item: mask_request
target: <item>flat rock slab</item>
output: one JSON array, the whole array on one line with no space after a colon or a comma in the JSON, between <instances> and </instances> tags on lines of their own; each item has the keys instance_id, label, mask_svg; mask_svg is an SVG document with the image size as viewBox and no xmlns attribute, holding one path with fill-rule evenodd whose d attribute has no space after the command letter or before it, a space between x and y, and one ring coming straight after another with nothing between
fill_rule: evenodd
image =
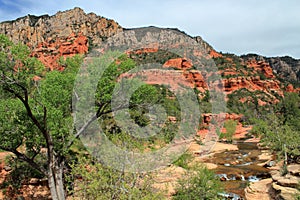
<instances>
[{"instance_id":1,"label":"flat rock slab","mask_svg":"<svg viewBox=\"0 0 300 200\"><path fill-rule=\"evenodd\" d=\"M272 179L270 178L266 179L264 179L257 182L251 183L245 190L245 196L247 200L252 200L256 199L263 200L271 200L273 199L270 194L272 189L271 184L272 186Z\"/></svg>"},{"instance_id":2,"label":"flat rock slab","mask_svg":"<svg viewBox=\"0 0 300 200\"><path fill-rule=\"evenodd\" d=\"M226 151L234 151L238 150L238 146L234 144L228 144L217 142L216 143L212 150L213 153L218 153Z\"/></svg>"},{"instance_id":3,"label":"flat rock slab","mask_svg":"<svg viewBox=\"0 0 300 200\"><path fill-rule=\"evenodd\" d=\"M296 176L300 176L300 165L298 164L292 164L287 166L287 170L292 174Z\"/></svg>"},{"instance_id":4,"label":"flat rock slab","mask_svg":"<svg viewBox=\"0 0 300 200\"><path fill-rule=\"evenodd\" d=\"M272 186L274 190L278 192L279 193L276 198L277 199L290 200L295 199L295 197L297 194L300 195L299 191L297 189L288 187L284 187L277 184L273 182Z\"/></svg>"},{"instance_id":5,"label":"flat rock slab","mask_svg":"<svg viewBox=\"0 0 300 200\"><path fill-rule=\"evenodd\" d=\"M281 173L278 171L272 171L271 174L273 181L277 183L278 185L286 187L297 188L299 186L300 178L300 177L294 176L290 174L284 175L286 176L281 176Z\"/></svg>"}]
</instances>

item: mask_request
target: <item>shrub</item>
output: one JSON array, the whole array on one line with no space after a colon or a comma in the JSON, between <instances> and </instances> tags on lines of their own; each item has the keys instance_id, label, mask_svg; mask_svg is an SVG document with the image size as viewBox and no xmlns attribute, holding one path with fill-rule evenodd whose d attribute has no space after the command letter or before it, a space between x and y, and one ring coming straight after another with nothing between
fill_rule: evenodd
<instances>
[{"instance_id":1,"label":"shrub","mask_svg":"<svg viewBox=\"0 0 300 200\"><path fill-rule=\"evenodd\" d=\"M284 158L286 162L289 160L292 162L297 160L300 156L300 136L299 131L289 125L285 124L284 125L282 120L274 114L270 114L261 119L257 119L252 132L257 135L261 136L262 140L261 140L264 145L270 147L273 151L277 152L280 158Z\"/></svg>"},{"instance_id":2,"label":"shrub","mask_svg":"<svg viewBox=\"0 0 300 200\"><path fill-rule=\"evenodd\" d=\"M189 169L189 165L188 165L190 162L192 158L192 155L189 153L187 152L183 154L173 163L176 165L185 169Z\"/></svg>"},{"instance_id":3,"label":"shrub","mask_svg":"<svg viewBox=\"0 0 300 200\"><path fill-rule=\"evenodd\" d=\"M193 166L193 169L185 174L185 177L178 182L178 186L176 187L176 191L172 198L175 200L214 200L223 199L217 195L222 191L222 189L221 182L218 180L213 172L209 170L205 167L201 165L196 165L198 166Z\"/></svg>"},{"instance_id":4,"label":"shrub","mask_svg":"<svg viewBox=\"0 0 300 200\"><path fill-rule=\"evenodd\" d=\"M96 162L93 160L85 158L80 158L78 164L73 164L71 174L68 178L71 183L72 181L74 185L73 196L74 198L85 199L108 200L112 199L119 200L135 199L148 200L163 199L163 195L156 191L152 187L151 177L147 175L143 174L137 174L122 172L109 168L105 167L101 164Z\"/></svg>"},{"instance_id":5,"label":"shrub","mask_svg":"<svg viewBox=\"0 0 300 200\"><path fill-rule=\"evenodd\" d=\"M228 142L232 142L233 136L236 130L237 122L233 120L229 120L225 121L225 122L224 126L226 130L226 134L224 136L227 140Z\"/></svg>"}]
</instances>

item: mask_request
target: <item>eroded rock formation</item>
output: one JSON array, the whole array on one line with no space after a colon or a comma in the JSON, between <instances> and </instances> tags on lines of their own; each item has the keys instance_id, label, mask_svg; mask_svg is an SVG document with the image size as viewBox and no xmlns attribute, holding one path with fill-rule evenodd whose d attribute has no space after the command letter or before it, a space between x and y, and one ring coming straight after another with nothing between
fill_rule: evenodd
<instances>
[{"instance_id":1,"label":"eroded rock formation","mask_svg":"<svg viewBox=\"0 0 300 200\"><path fill-rule=\"evenodd\" d=\"M110 20L103 17L98 16L93 13L86 14L81 8L75 8L70 10L59 12L52 16L47 15L39 16L28 15L24 17L19 18L15 20L0 23L0 33L7 35L12 41L17 42L21 42L30 46L34 48L41 42L49 41L52 39L68 37L72 34L81 34L89 38L92 44L99 44L104 39L122 30L121 26L118 25L114 20Z\"/></svg>"},{"instance_id":2,"label":"eroded rock formation","mask_svg":"<svg viewBox=\"0 0 300 200\"><path fill-rule=\"evenodd\" d=\"M30 47L32 51L32 56L36 57L44 63L46 67L52 70L55 69L63 69L58 63L58 59L62 56L66 57L75 55L76 54L84 54L88 52L88 47L101 44L102 41L108 37L117 33L123 30L115 21L104 18L92 13L86 14L81 8L75 8L63 12L59 12L52 16L47 15L39 16L28 15L14 20L0 23L0 33L7 35L13 42L20 42Z\"/></svg>"}]
</instances>

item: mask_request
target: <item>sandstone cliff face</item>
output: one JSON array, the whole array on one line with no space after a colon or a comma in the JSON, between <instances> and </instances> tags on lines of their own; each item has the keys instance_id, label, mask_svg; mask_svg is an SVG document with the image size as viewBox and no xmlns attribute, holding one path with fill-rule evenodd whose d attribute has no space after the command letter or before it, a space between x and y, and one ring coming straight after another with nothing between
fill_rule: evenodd
<instances>
[{"instance_id":1,"label":"sandstone cliff face","mask_svg":"<svg viewBox=\"0 0 300 200\"><path fill-rule=\"evenodd\" d=\"M255 76L257 77L240 77L225 79L223 81L225 91L228 95L234 91L244 88L249 90L250 91L257 91L255 90L263 91L267 93L272 93L272 91L277 93L281 96L283 96L283 92L280 86L280 82L277 80L261 80L259 76Z\"/></svg>"},{"instance_id":2,"label":"sandstone cliff face","mask_svg":"<svg viewBox=\"0 0 300 200\"><path fill-rule=\"evenodd\" d=\"M31 56L33 56L39 59L45 66L47 68L51 70L57 69L58 70L63 70L63 66L60 66L58 61L61 57L65 57L64 58L73 56L77 54L86 54L88 51L88 40L86 36L80 34L76 35L74 33L66 37L62 37L58 39L54 40L50 40L48 39L45 41L38 44L33 50L31 54Z\"/></svg>"},{"instance_id":3,"label":"sandstone cliff face","mask_svg":"<svg viewBox=\"0 0 300 200\"><path fill-rule=\"evenodd\" d=\"M115 21L107 19L103 17L98 16L93 13L86 14L82 9L78 8L73 9L58 13L52 16L44 15L39 17L30 15L17 19L13 21L9 21L0 23L0 33L7 35L12 41L17 42L21 42L30 46L35 47L40 43L49 40L55 40L62 37L67 37L73 33L78 34L80 33L89 38L92 44L98 44L104 39L122 30L122 29Z\"/></svg>"},{"instance_id":4,"label":"sandstone cliff face","mask_svg":"<svg viewBox=\"0 0 300 200\"><path fill-rule=\"evenodd\" d=\"M279 101L278 97L284 95L284 91L297 91L291 86L285 88L284 84L280 82L274 73L275 72L267 61L262 59L257 59L253 57L239 57L234 55L228 54L220 54L214 53L210 55L214 58L219 69L219 73L221 74L223 78L224 90L227 95L233 93L242 89L245 89L253 93L258 91L266 94L267 99L262 100L258 98L258 104L263 105L275 103ZM251 98L245 97L241 97L240 99L241 103L249 100L252 101Z\"/></svg>"},{"instance_id":5,"label":"sandstone cliff face","mask_svg":"<svg viewBox=\"0 0 300 200\"><path fill-rule=\"evenodd\" d=\"M185 70L186 69L190 69L192 67L192 63L190 63L187 59L183 58L174 58L172 59L171 59L164 63L163 67L167 68L169 67L173 67L177 69L181 69Z\"/></svg>"},{"instance_id":6,"label":"sandstone cliff face","mask_svg":"<svg viewBox=\"0 0 300 200\"><path fill-rule=\"evenodd\" d=\"M194 87L203 93L204 92L208 89L207 85L204 80L204 79L199 71L194 70L188 71L176 70L178 71L170 71L154 69L155 70L142 71L138 74L126 74L126 73L121 76L122 78L126 77L127 78L132 78L137 76L144 77L143 81L144 81L149 84L161 85L165 84L169 84L171 89L176 90L180 87L180 85L193 88Z\"/></svg>"},{"instance_id":7,"label":"sandstone cliff face","mask_svg":"<svg viewBox=\"0 0 300 200\"><path fill-rule=\"evenodd\" d=\"M115 21L104 18L92 13L86 14L81 8L75 8L73 9L58 13L52 16L44 15L39 17L30 15L11 21L0 23L0 33L7 35L13 42L20 42L29 46L32 50L32 55L38 58L45 66L51 70L56 69L61 70L64 68L57 63L60 57L65 57L72 56L76 54L84 54L88 52L89 45L99 45L106 38L123 30Z\"/></svg>"},{"instance_id":8,"label":"sandstone cliff face","mask_svg":"<svg viewBox=\"0 0 300 200\"><path fill-rule=\"evenodd\" d=\"M254 59L250 60L247 60L246 63L247 66L253 68L254 71L262 73L266 78L270 78L271 79L275 78L275 74L274 76L273 71L269 63L262 61L258 61Z\"/></svg>"},{"instance_id":9,"label":"sandstone cliff face","mask_svg":"<svg viewBox=\"0 0 300 200\"><path fill-rule=\"evenodd\" d=\"M249 54L247 55L241 56L246 62L250 60L254 60L258 62L268 63L273 70L274 73L284 81L291 82L299 84L300 82L300 61L299 59L295 59L288 56L280 57L273 57L269 58L254 54Z\"/></svg>"},{"instance_id":10,"label":"sandstone cliff face","mask_svg":"<svg viewBox=\"0 0 300 200\"><path fill-rule=\"evenodd\" d=\"M147 71L143 71L138 74L125 74L121 77L134 77L138 76L145 77L145 81L149 84L164 84L168 83L172 89L177 90L180 84L184 86L191 87L191 88L195 87L200 93L204 93L208 88L208 87L200 71L192 69L193 65L190 61L185 58L171 58L162 64L162 68L173 68L177 70L159 70L159 69ZM129 57L136 58L134 55L141 54L145 54L150 55L150 54L158 52L158 49L154 48L146 48L128 52L127 52Z\"/></svg>"},{"instance_id":11,"label":"sandstone cliff face","mask_svg":"<svg viewBox=\"0 0 300 200\"><path fill-rule=\"evenodd\" d=\"M115 21L104 18L92 13L86 14L81 8L75 8L70 10L59 12L52 16L44 15L39 17L30 15L11 21L0 23L0 32L6 35L15 42L21 42L31 47L32 51L32 55L41 60L49 70L57 69L62 70L63 68L57 62L60 57L72 56L76 54L84 54L88 52L89 45L98 45L108 37L124 30ZM193 38L201 45L211 58L223 58L229 63L225 69L220 69L220 73L223 77L223 82L225 86L225 92L229 94L238 89L245 88L252 91L257 90L269 92L275 91L281 96L284 90L291 92L299 91L300 90L291 85L283 89L281 83L276 77L295 83L300 82L300 61L289 57L267 58L258 55L252 54L239 57L240 61L246 68L238 69L232 58L217 52L206 42L199 36ZM185 58L175 58L165 62L164 67L168 67L172 66L180 70L186 70L190 69L191 65ZM190 72L184 74L185 79L192 84L196 84L197 88L203 91L206 87L201 74ZM157 51L157 49L149 49L149 53ZM263 74L264 79L259 75ZM139 53L145 53L145 49L144 51Z\"/></svg>"}]
</instances>

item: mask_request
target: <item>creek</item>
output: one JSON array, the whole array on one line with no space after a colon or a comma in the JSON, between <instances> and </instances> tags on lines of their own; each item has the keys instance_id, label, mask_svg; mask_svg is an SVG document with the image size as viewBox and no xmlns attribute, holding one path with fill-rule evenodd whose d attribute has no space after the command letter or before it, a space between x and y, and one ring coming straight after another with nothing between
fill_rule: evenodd
<instances>
[{"instance_id":1,"label":"creek","mask_svg":"<svg viewBox=\"0 0 300 200\"><path fill-rule=\"evenodd\" d=\"M244 190L250 182L255 182L265 178L270 178L269 170L259 164L266 162L268 160L259 160L258 157L262 152L258 147L256 142L249 142L245 139L241 139L239 140L234 140L233 144L237 144L238 150L230 151L226 151L219 153L214 154L213 156L207 159L208 162L216 164L218 166L214 171L223 183L226 193L220 194L226 198L224 199L232 199L236 200L241 199L245 199L245 195Z\"/></svg>"}]
</instances>

